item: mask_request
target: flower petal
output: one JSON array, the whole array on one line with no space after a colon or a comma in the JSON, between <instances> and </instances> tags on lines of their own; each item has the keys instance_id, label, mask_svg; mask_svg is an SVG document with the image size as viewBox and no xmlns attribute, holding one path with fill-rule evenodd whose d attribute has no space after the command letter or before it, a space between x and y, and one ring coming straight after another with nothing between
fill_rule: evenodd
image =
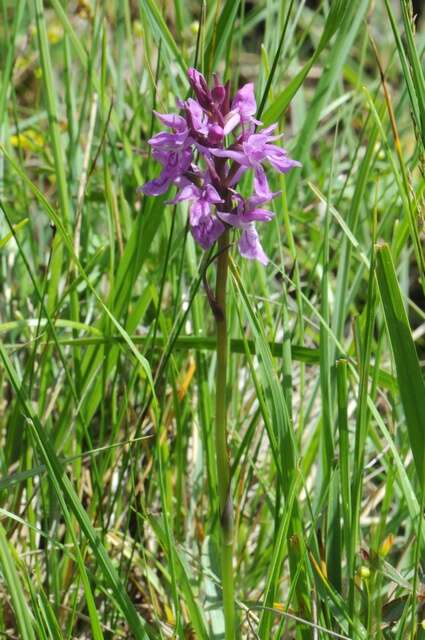
<instances>
[{"instance_id":1,"label":"flower petal","mask_svg":"<svg viewBox=\"0 0 425 640\"><path fill-rule=\"evenodd\" d=\"M214 145L221 144L223 140L225 134L223 129L220 125L216 124L211 124L213 125L209 125L208 130L207 140L209 144Z\"/></svg>"},{"instance_id":2,"label":"flower petal","mask_svg":"<svg viewBox=\"0 0 425 640\"><path fill-rule=\"evenodd\" d=\"M247 166L239 166L239 167L228 182L229 187L232 187L238 183L243 174L249 167Z\"/></svg>"},{"instance_id":3,"label":"flower petal","mask_svg":"<svg viewBox=\"0 0 425 640\"><path fill-rule=\"evenodd\" d=\"M194 68L188 68L188 76L189 82L201 106L208 109L210 105L211 99L211 95L206 81L203 75Z\"/></svg>"},{"instance_id":4,"label":"flower petal","mask_svg":"<svg viewBox=\"0 0 425 640\"><path fill-rule=\"evenodd\" d=\"M277 128L278 124L279 123L275 123L261 130L260 133L268 136ZM283 136L283 134L282 134L278 136L279 138Z\"/></svg>"},{"instance_id":5,"label":"flower petal","mask_svg":"<svg viewBox=\"0 0 425 640\"><path fill-rule=\"evenodd\" d=\"M167 169L163 169L160 175L156 178L144 184L140 189L145 195L157 196L165 193L168 189L173 177Z\"/></svg>"},{"instance_id":6,"label":"flower petal","mask_svg":"<svg viewBox=\"0 0 425 640\"><path fill-rule=\"evenodd\" d=\"M168 204L175 204L182 201L199 197L200 189L193 184L190 184L183 187L183 188L173 199L166 202Z\"/></svg>"},{"instance_id":7,"label":"flower petal","mask_svg":"<svg viewBox=\"0 0 425 640\"><path fill-rule=\"evenodd\" d=\"M286 173L293 168L303 166L298 161L294 160L289 157L284 149L271 145L267 145L267 159L274 168L278 171L282 173Z\"/></svg>"},{"instance_id":8,"label":"flower petal","mask_svg":"<svg viewBox=\"0 0 425 640\"><path fill-rule=\"evenodd\" d=\"M204 197L207 202L215 204L216 203L222 203L223 201L216 189L211 184L207 184L205 187L205 192Z\"/></svg>"},{"instance_id":9,"label":"flower petal","mask_svg":"<svg viewBox=\"0 0 425 640\"><path fill-rule=\"evenodd\" d=\"M273 192L270 189L264 169L259 164L255 169L254 182L254 186L255 194L259 197L268 200L270 199Z\"/></svg>"},{"instance_id":10,"label":"flower petal","mask_svg":"<svg viewBox=\"0 0 425 640\"><path fill-rule=\"evenodd\" d=\"M242 216L238 214L235 213L223 212L217 210L217 214L218 218L227 224L231 226L239 228L243 226Z\"/></svg>"},{"instance_id":11,"label":"flower petal","mask_svg":"<svg viewBox=\"0 0 425 640\"><path fill-rule=\"evenodd\" d=\"M216 84L212 89L211 92L212 99L214 103L217 107L220 107L225 99L226 93L225 87L219 81L216 75L214 77Z\"/></svg>"},{"instance_id":12,"label":"flower petal","mask_svg":"<svg viewBox=\"0 0 425 640\"><path fill-rule=\"evenodd\" d=\"M210 204L205 200L200 198L194 201L190 207L190 223L193 227L197 226L202 222L204 218L209 218L211 213L210 208Z\"/></svg>"},{"instance_id":13,"label":"flower petal","mask_svg":"<svg viewBox=\"0 0 425 640\"><path fill-rule=\"evenodd\" d=\"M157 134L148 140L148 142L152 147L157 148L157 147L167 149L173 150L177 146L181 146L186 143L190 143L190 139L188 139L188 134L186 130L182 132L173 134L166 132L161 132Z\"/></svg>"},{"instance_id":14,"label":"flower petal","mask_svg":"<svg viewBox=\"0 0 425 640\"><path fill-rule=\"evenodd\" d=\"M198 133L202 135L208 135L208 125L206 115L199 103L191 98L186 101L185 105L189 120L191 124L193 129Z\"/></svg>"},{"instance_id":15,"label":"flower petal","mask_svg":"<svg viewBox=\"0 0 425 640\"><path fill-rule=\"evenodd\" d=\"M246 84L236 93L234 98L232 102L232 109L237 109L240 113L242 122L249 120L251 115L252 116L255 114L257 109L255 97L254 92L254 85L252 82Z\"/></svg>"},{"instance_id":16,"label":"flower petal","mask_svg":"<svg viewBox=\"0 0 425 640\"><path fill-rule=\"evenodd\" d=\"M264 265L267 265L268 259L261 245L258 234L253 224L251 224L243 230L238 246L241 254L244 257L251 260L257 260Z\"/></svg>"},{"instance_id":17,"label":"flower petal","mask_svg":"<svg viewBox=\"0 0 425 640\"><path fill-rule=\"evenodd\" d=\"M252 165L262 161L266 156L266 152L267 136L260 134L251 134L243 143L243 149L249 161Z\"/></svg>"},{"instance_id":18,"label":"flower petal","mask_svg":"<svg viewBox=\"0 0 425 640\"><path fill-rule=\"evenodd\" d=\"M225 226L216 218L211 216L207 216L202 219L198 225L191 227L191 231L194 238L201 246L205 250L210 248L218 238L225 230Z\"/></svg>"},{"instance_id":19,"label":"flower petal","mask_svg":"<svg viewBox=\"0 0 425 640\"><path fill-rule=\"evenodd\" d=\"M242 165L249 166L245 155L243 152L237 151L230 149L221 149L209 148L209 152L215 156L218 157L228 158L234 160Z\"/></svg>"},{"instance_id":20,"label":"flower petal","mask_svg":"<svg viewBox=\"0 0 425 640\"><path fill-rule=\"evenodd\" d=\"M264 209L253 209L253 210L240 213L233 213L217 211L217 215L222 221L231 226L239 228L244 228L252 222L269 222L274 216L274 212Z\"/></svg>"},{"instance_id":21,"label":"flower petal","mask_svg":"<svg viewBox=\"0 0 425 640\"><path fill-rule=\"evenodd\" d=\"M248 198L247 205L247 209L251 210L251 209L255 208L259 205L265 204L266 203L273 199L282 194L282 191L271 192L271 190L267 198L255 195L252 196Z\"/></svg>"},{"instance_id":22,"label":"flower petal","mask_svg":"<svg viewBox=\"0 0 425 640\"><path fill-rule=\"evenodd\" d=\"M228 135L234 128L240 124L241 120L241 115L237 109L231 111L226 115L224 120L225 122L223 131L224 135Z\"/></svg>"},{"instance_id":23,"label":"flower petal","mask_svg":"<svg viewBox=\"0 0 425 640\"><path fill-rule=\"evenodd\" d=\"M187 124L185 119L181 116L177 114L161 114L155 111L153 112L159 120L164 124L169 127L174 129L179 132L187 130Z\"/></svg>"},{"instance_id":24,"label":"flower petal","mask_svg":"<svg viewBox=\"0 0 425 640\"><path fill-rule=\"evenodd\" d=\"M251 222L255 221L262 222L268 222L273 219L274 215L275 215L273 211L265 209L260 208L256 208L245 212L243 216L245 222Z\"/></svg>"}]
</instances>

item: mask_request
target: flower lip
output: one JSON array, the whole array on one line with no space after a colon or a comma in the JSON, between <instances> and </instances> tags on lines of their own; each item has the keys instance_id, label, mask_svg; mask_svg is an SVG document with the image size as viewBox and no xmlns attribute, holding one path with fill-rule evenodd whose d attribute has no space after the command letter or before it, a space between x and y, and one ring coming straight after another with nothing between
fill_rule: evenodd
<instances>
[{"instance_id":1,"label":"flower lip","mask_svg":"<svg viewBox=\"0 0 425 640\"><path fill-rule=\"evenodd\" d=\"M252 223L243 230L239 243L239 250L242 256L250 260L257 260L265 266L268 264L268 258L265 253L259 239L258 233L253 223Z\"/></svg>"},{"instance_id":2,"label":"flower lip","mask_svg":"<svg viewBox=\"0 0 425 640\"><path fill-rule=\"evenodd\" d=\"M260 207L279 195L281 195L281 191L275 192L270 192L269 197L252 196L245 200L240 194L233 190L230 190L232 195L233 200L236 204L236 208L230 212L221 211L217 210L217 215L228 225L239 228L243 228L248 224L252 222L269 222L274 216L274 212L270 210Z\"/></svg>"}]
</instances>

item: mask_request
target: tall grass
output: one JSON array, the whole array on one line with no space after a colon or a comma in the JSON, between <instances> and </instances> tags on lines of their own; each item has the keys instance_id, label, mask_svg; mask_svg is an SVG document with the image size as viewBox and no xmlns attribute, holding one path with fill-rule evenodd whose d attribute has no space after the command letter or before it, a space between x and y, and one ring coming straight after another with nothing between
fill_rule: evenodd
<instances>
[{"instance_id":1,"label":"tall grass","mask_svg":"<svg viewBox=\"0 0 425 640\"><path fill-rule=\"evenodd\" d=\"M248 79L255 82L260 118L266 125L278 120L289 154L304 164L286 178L269 175L273 189L283 193L274 203L275 220L264 228L262 242L272 262L266 267L240 259L231 236L227 300L229 351L226 395L234 521L234 594L240 638L298 638L425 638L423 619L425 396L423 367L425 323L424 286L425 101L423 17L415 17L407 0L317 2L208 0L201 3L151 0L80 1L0 0L0 134L0 637L29 639L114 638L224 638L220 552L219 498L214 439L216 359L215 324L202 281L215 282L215 264L196 247L188 229L186 204L166 205L167 195L152 199L138 194L137 187L158 172L146 142L157 126L151 111L169 112L188 94L186 67L195 64L207 74L217 71L236 88Z\"/></svg>"}]
</instances>

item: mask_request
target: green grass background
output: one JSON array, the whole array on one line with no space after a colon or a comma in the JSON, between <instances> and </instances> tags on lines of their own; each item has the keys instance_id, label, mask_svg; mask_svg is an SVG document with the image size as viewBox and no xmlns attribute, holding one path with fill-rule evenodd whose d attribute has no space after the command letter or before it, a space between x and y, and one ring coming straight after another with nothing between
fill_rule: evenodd
<instances>
[{"instance_id":1,"label":"green grass background","mask_svg":"<svg viewBox=\"0 0 425 640\"><path fill-rule=\"evenodd\" d=\"M176 99L188 96L187 67L195 64L207 74L217 71L236 88L253 79L262 122L278 122L288 152L304 165L287 176L268 175L273 187L283 193L274 203L275 220L260 229L271 262L267 267L241 260L233 245L228 304L231 339L228 383L229 429L236 525L235 558L236 594L241 638L351 638L425 638L424 583L425 531L420 514L424 511L425 391L423 364L425 356L424 252L425 126L424 30L407 0L348 1L218 0L196 2L149 0L0 0L0 637L28 640L103 638L223 638L219 567L217 477L214 454L214 322L202 284L203 275L213 284L215 274L188 232L186 207L165 205L167 197L143 198L136 188L159 172L146 141L158 128L151 110L174 111Z\"/></svg>"}]
</instances>

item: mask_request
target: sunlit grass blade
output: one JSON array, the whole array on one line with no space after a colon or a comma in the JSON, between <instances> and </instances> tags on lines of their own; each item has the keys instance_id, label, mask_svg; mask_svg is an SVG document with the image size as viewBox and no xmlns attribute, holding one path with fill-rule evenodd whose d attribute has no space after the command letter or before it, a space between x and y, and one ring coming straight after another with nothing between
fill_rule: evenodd
<instances>
[{"instance_id":1,"label":"sunlit grass blade","mask_svg":"<svg viewBox=\"0 0 425 640\"><path fill-rule=\"evenodd\" d=\"M393 263L388 245L380 244L377 248L377 278L387 327L396 367L400 396L406 419L406 425L418 476L422 487L424 480L425 450L423 432L425 421L425 385L410 327Z\"/></svg>"},{"instance_id":2,"label":"sunlit grass blade","mask_svg":"<svg viewBox=\"0 0 425 640\"><path fill-rule=\"evenodd\" d=\"M405 40L403 41L391 4L388 0L384 0L396 44L402 67L404 80L407 86L412 111L417 131L422 141L423 148L425 145L425 78L423 70L423 65L420 60L420 56L417 50L413 28L412 4L406 0L400 1L405 34Z\"/></svg>"},{"instance_id":3,"label":"sunlit grass blade","mask_svg":"<svg viewBox=\"0 0 425 640\"><path fill-rule=\"evenodd\" d=\"M4 579L5 580L16 618L15 619L21 635L22 640L36 640L36 636L33 617L28 607L27 598L24 591L23 585L18 573L13 556L8 543L5 530L0 523L0 562Z\"/></svg>"},{"instance_id":4,"label":"sunlit grass blade","mask_svg":"<svg viewBox=\"0 0 425 640\"><path fill-rule=\"evenodd\" d=\"M148 20L153 33L157 39L162 41L166 50L168 58L170 62L174 60L177 62L180 74L182 78L186 77L187 66L183 58L180 50L168 28L159 8L157 4L154 0L141 0L139 3L140 9L144 14Z\"/></svg>"},{"instance_id":5,"label":"sunlit grass blade","mask_svg":"<svg viewBox=\"0 0 425 640\"><path fill-rule=\"evenodd\" d=\"M206 71L209 75L216 69L218 62L221 58L226 46L229 47L231 40L235 20L240 4L240 0L226 0L224 6L220 7L219 3L216 3L216 7L213 21L211 25L211 29L207 35L207 44L204 56Z\"/></svg>"}]
</instances>

